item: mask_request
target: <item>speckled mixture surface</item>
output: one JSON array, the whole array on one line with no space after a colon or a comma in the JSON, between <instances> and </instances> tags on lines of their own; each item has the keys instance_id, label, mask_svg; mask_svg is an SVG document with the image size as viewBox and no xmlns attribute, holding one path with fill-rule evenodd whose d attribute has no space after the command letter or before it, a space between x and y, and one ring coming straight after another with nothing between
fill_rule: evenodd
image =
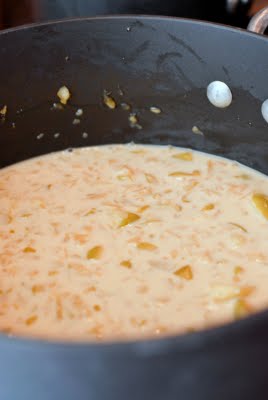
<instances>
[{"instance_id":1,"label":"speckled mixture surface","mask_svg":"<svg viewBox=\"0 0 268 400\"><path fill-rule=\"evenodd\" d=\"M267 243L268 221L268 181L266 177L233 162L192 151L173 147L147 146L130 144L87 148L57 153L20 163L0 171L0 330L9 334L52 339L79 340L102 340L139 338L186 332L226 322L243 316L268 305L268 250Z\"/></svg>"}]
</instances>

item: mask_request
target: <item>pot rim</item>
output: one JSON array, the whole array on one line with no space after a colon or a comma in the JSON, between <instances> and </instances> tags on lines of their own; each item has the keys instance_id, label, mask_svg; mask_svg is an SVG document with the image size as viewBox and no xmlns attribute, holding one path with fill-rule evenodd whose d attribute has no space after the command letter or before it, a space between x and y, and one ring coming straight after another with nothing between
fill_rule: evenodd
<instances>
[{"instance_id":1,"label":"pot rim","mask_svg":"<svg viewBox=\"0 0 268 400\"><path fill-rule=\"evenodd\" d=\"M250 31L239 27L235 27L227 24L211 22L209 21L190 18L186 18L169 16L162 15L134 14L111 14L103 15L99 15L86 17L78 17L62 18L26 24L6 29L0 30L0 35L3 35L14 32L41 27L44 27L54 25L64 24L72 22L92 22L97 21L126 20L144 20L151 21L149 20L170 21L175 21L180 22L186 24L191 24L208 27L231 31L235 33L247 34L264 38L266 41L267 37L261 34Z\"/></svg>"}]
</instances>

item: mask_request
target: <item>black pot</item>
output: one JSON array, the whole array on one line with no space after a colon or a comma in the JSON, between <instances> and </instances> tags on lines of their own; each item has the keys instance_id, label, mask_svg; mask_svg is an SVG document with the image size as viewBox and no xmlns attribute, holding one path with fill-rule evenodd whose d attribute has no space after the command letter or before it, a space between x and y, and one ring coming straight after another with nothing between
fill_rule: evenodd
<instances>
[{"instance_id":1,"label":"black pot","mask_svg":"<svg viewBox=\"0 0 268 400\"><path fill-rule=\"evenodd\" d=\"M48 24L8 31L0 33L0 107L7 103L8 113L0 128L0 162L2 167L30 157L70 147L134 141L140 143L171 144L200 150L234 159L268 174L268 144L267 125L261 114L261 102L268 97L266 81L268 68L268 40L264 37L243 31L205 23L161 17L138 17L133 16L75 20ZM192 334L151 341L105 344L84 344L50 343L0 336L0 400L126 400L152 399L157 400L237 400L268 399L268 311L219 328ZM119 86L124 94L124 100L131 103L139 115L143 130L130 129L125 111L118 109L112 111L102 105L101 97L104 89L111 91L116 100L120 101ZM234 97L232 105L226 110L215 109L206 99L206 86L215 79L223 80L231 87ZM51 110L57 91L64 84L69 87L73 95L71 103L63 113ZM79 105L85 110L81 125L72 125L74 111ZM158 105L164 112L157 118L146 111L148 104ZM204 136L195 135L191 130L194 125L203 130ZM90 135L85 139L82 134L85 130ZM55 132L62 132L59 138L54 137Z\"/></svg>"}]
</instances>

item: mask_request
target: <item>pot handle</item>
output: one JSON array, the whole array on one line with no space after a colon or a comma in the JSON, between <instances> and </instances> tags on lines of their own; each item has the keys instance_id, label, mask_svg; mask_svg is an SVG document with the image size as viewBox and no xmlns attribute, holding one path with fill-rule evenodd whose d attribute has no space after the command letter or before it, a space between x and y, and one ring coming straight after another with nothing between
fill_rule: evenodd
<instances>
[{"instance_id":1,"label":"pot handle","mask_svg":"<svg viewBox=\"0 0 268 400\"><path fill-rule=\"evenodd\" d=\"M251 20L249 24L247 29L252 32L260 34L264 34L264 33L268 26L268 7L265 7L265 8L259 11Z\"/></svg>"}]
</instances>

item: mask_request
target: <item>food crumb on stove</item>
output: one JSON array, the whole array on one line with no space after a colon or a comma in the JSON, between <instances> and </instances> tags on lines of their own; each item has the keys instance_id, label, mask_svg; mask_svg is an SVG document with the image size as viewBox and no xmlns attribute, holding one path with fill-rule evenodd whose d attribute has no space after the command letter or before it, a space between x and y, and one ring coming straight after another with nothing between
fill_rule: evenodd
<instances>
[{"instance_id":1,"label":"food crumb on stove","mask_svg":"<svg viewBox=\"0 0 268 400\"><path fill-rule=\"evenodd\" d=\"M75 118L72 123L73 125L77 125L80 124L81 121L79 120L81 119Z\"/></svg>"},{"instance_id":2,"label":"food crumb on stove","mask_svg":"<svg viewBox=\"0 0 268 400\"><path fill-rule=\"evenodd\" d=\"M88 138L88 133L87 132L83 132L82 135L83 140L84 139Z\"/></svg>"},{"instance_id":3,"label":"food crumb on stove","mask_svg":"<svg viewBox=\"0 0 268 400\"><path fill-rule=\"evenodd\" d=\"M153 106L151 106L150 109L151 112L155 114L160 114L162 112L160 108Z\"/></svg>"},{"instance_id":4,"label":"food crumb on stove","mask_svg":"<svg viewBox=\"0 0 268 400\"><path fill-rule=\"evenodd\" d=\"M118 86L118 94L121 96L125 95L124 94L123 90L121 89L119 85Z\"/></svg>"},{"instance_id":5,"label":"food crumb on stove","mask_svg":"<svg viewBox=\"0 0 268 400\"><path fill-rule=\"evenodd\" d=\"M63 108L62 104L58 103L53 103L52 109L55 110L60 110L58 111L63 110Z\"/></svg>"},{"instance_id":6,"label":"food crumb on stove","mask_svg":"<svg viewBox=\"0 0 268 400\"><path fill-rule=\"evenodd\" d=\"M59 97L60 101L63 105L66 105L71 96L71 94L69 90L66 86L63 86L58 90L57 95Z\"/></svg>"},{"instance_id":7,"label":"food crumb on stove","mask_svg":"<svg viewBox=\"0 0 268 400\"><path fill-rule=\"evenodd\" d=\"M79 108L78 110L77 108L76 114L75 112L76 117L81 117L83 114L83 109Z\"/></svg>"},{"instance_id":8,"label":"food crumb on stove","mask_svg":"<svg viewBox=\"0 0 268 400\"><path fill-rule=\"evenodd\" d=\"M4 105L2 109L0 109L0 117L4 119L6 117L8 109L7 105Z\"/></svg>"},{"instance_id":9,"label":"food crumb on stove","mask_svg":"<svg viewBox=\"0 0 268 400\"><path fill-rule=\"evenodd\" d=\"M133 128L142 129L142 127L138 122L138 118L136 113L132 113L129 115L129 119L130 127Z\"/></svg>"},{"instance_id":10,"label":"food crumb on stove","mask_svg":"<svg viewBox=\"0 0 268 400\"><path fill-rule=\"evenodd\" d=\"M124 102L123 101L120 105L123 110L128 111L129 111L131 107L130 106L130 105Z\"/></svg>"},{"instance_id":11,"label":"food crumb on stove","mask_svg":"<svg viewBox=\"0 0 268 400\"><path fill-rule=\"evenodd\" d=\"M108 108L112 110L116 108L116 103L114 99L111 95L111 93L110 93L105 90L104 89L103 98L103 102Z\"/></svg>"},{"instance_id":12,"label":"food crumb on stove","mask_svg":"<svg viewBox=\"0 0 268 400\"><path fill-rule=\"evenodd\" d=\"M204 134L197 126L193 126L192 128L192 132L195 134L199 135L204 136Z\"/></svg>"},{"instance_id":13,"label":"food crumb on stove","mask_svg":"<svg viewBox=\"0 0 268 400\"><path fill-rule=\"evenodd\" d=\"M41 134L38 134L36 138L39 140L43 138L44 137L44 133L39 133Z\"/></svg>"},{"instance_id":14,"label":"food crumb on stove","mask_svg":"<svg viewBox=\"0 0 268 400\"><path fill-rule=\"evenodd\" d=\"M54 138L58 138L60 135L60 133L58 132L54 134Z\"/></svg>"}]
</instances>

